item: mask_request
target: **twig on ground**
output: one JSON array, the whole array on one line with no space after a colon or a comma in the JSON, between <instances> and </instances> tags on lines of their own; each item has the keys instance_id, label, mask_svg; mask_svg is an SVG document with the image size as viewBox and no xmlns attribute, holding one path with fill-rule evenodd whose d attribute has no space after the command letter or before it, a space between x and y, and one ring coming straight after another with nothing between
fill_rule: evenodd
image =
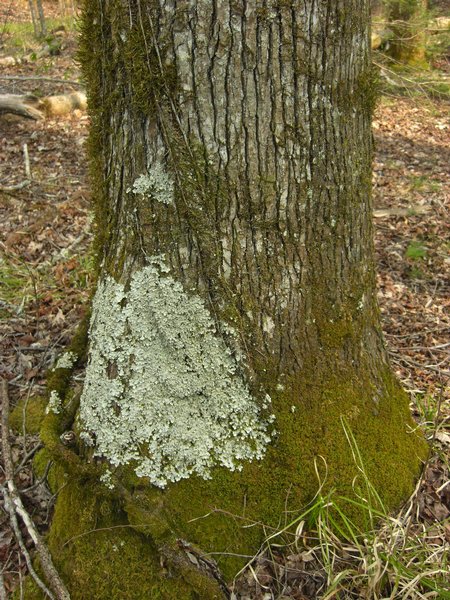
<instances>
[{"instance_id":1,"label":"twig on ground","mask_svg":"<svg viewBox=\"0 0 450 600\"><path fill-rule=\"evenodd\" d=\"M20 76L0 75L0 80L23 81L41 81L53 83L59 83L78 86L83 87L84 83L70 80L58 79L36 76Z\"/></svg>"},{"instance_id":2,"label":"twig on ground","mask_svg":"<svg viewBox=\"0 0 450 600\"><path fill-rule=\"evenodd\" d=\"M4 583L3 574L0 570L0 600L7 600L6 589Z\"/></svg>"},{"instance_id":3,"label":"twig on ground","mask_svg":"<svg viewBox=\"0 0 450 600\"><path fill-rule=\"evenodd\" d=\"M35 446L27 453L25 455L22 460L20 464L15 470L14 474L17 475L21 470L25 468L28 462L38 450L39 450L44 446L40 442Z\"/></svg>"},{"instance_id":4,"label":"twig on ground","mask_svg":"<svg viewBox=\"0 0 450 600\"><path fill-rule=\"evenodd\" d=\"M6 380L2 380L0 384L0 395L2 410L2 420L1 424L2 436L2 448L5 476L5 485L0 487L10 519L11 524L17 540L27 562L30 574L42 590L51 598L56 598L46 587L34 570L28 553L22 538L17 519L16 513L20 516L29 534L33 541L40 559L42 569L58 600L70 600L70 596L53 563L49 552L34 524L24 507L14 482L14 469L9 441L9 405L8 384Z\"/></svg>"},{"instance_id":5,"label":"twig on ground","mask_svg":"<svg viewBox=\"0 0 450 600\"><path fill-rule=\"evenodd\" d=\"M31 171L29 155L28 149L28 145L26 143L24 144L23 145L23 150L25 166L25 171L27 179L31 180Z\"/></svg>"},{"instance_id":6,"label":"twig on ground","mask_svg":"<svg viewBox=\"0 0 450 600\"><path fill-rule=\"evenodd\" d=\"M50 469L53 464L53 461L49 460L47 464L44 472L41 478L39 479L33 484L27 488L24 489L23 492L26 493L40 486L47 479Z\"/></svg>"},{"instance_id":7,"label":"twig on ground","mask_svg":"<svg viewBox=\"0 0 450 600\"><path fill-rule=\"evenodd\" d=\"M389 354L392 358L393 362L401 366L402 366L402 363L410 366L434 372L445 378L450 377L450 371L441 369L434 365L424 365L411 359L401 355L397 352L393 351L389 351Z\"/></svg>"},{"instance_id":8,"label":"twig on ground","mask_svg":"<svg viewBox=\"0 0 450 600\"><path fill-rule=\"evenodd\" d=\"M13 501L6 487L0 484L0 490L4 499L4 505L9 517L9 520L15 536L26 562L29 572L36 583L45 594L53 600L55 600L55 597L46 586L39 577L33 567L31 559L22 537L16 514L17 507Z\"/></svg>"},{"instance_id":9,"label":"twig on ground","mask_svg":"<svg viewBox=\"0 0 450 600\"><path fill-rule=\"evenodd\" d=\"M5 193L16 191L22 189L30 184L30 180L25 180L20 183L16 184L12 186L0 186L0 192L7 192Z\"/></svg>"},{"instance_id":10,"label":"twig on ground","mask_svg":"<svg viewBox=\"0 0 450 600\"><path fill-rule=\"evenodd\" d=\"M433 208L428 205L415 205L410 207L404 208L400 207L379 209L374 210L373 215L375 218L379 218L393 216L409 216L423 214L428 212Z\"/></svg>"}]
</instances>

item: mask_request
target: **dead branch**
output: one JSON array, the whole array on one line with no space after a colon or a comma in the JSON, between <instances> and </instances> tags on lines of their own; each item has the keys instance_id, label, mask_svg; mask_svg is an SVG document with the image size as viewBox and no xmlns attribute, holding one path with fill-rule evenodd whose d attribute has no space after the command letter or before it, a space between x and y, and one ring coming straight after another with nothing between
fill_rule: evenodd
<instances>
[{"instance_id":1,"label":"dead branch","mask_svg":"<svg viewBox=\"0 0 450 600\"><path fill-rule=\"evenodd\" d=\"M0 571L0 600L7 600L6 589L4 584L3 573L4 572Z\"/></svg>"},{"instance_id":2,"label":"dead branch","mask_svg":"<svg viewBox=\"0 0 450 600\"><path fill-rule=\"evenodd\" d=\"M399 207L389 208L374 210L374 217L379 218L393 216L413 216L422 214L426 213L430 211L432 207L428 205L415 205L405 208Z\"/></svg>"},{"instance_id":3,"label":"dead branch","mask_svg":"<svg viewBox=\"0 0 450 600\"><path fill-rule=\"evenodd\" d=\"M40 102L33 96L28 96L8 94L4 95L0 95L0 114L14 114L28 118L38 120L43 118L42 112L35 107Z\"/></svg>"},{"instance_id":4,"label":"dead branch","mask_svg":"<svg viewBox=\"0 0 450 600\"><path fill-rule=\"evenodd\" d=\"M1 424L2 436L2 448L5 476L5 485L0 486L13 530L20 547L25 557L29 571L36 583L51 599L56 598L46 587L34 570L20 532L16 515L20 516L29 534L33 541L41 563L41 567L48 581L58 600L70 600L70 596L54 565L49 552L34 524L24 507L14 482L14 469L9 441L9 402L8 385L6 380L2 380L0 386L0 395L2 410L2 420Z\"/></svg>"},{"instance_id":5,"label":"dead branch","mask_svg":"<svg viewBox=\"0 0 450 600\"><path fill-rule=\"evenodd\" d=\"M23 539L17 519L15 507L11 497L7 489L2 485L0 485L0 490L3 496L5 509L8 514L10 523L15 536L25 560L30 574L38 586L45 594L53 600L55 600L55 597L46 586L39 577L33 567L31 559Z\"/></svg>"},{"instance_id":6,"label":"dead branch","mask_svg":"<svg viewBox=\"0 0 450 600\"><path fill-rule=\"evenodd\" d=\"M34 119L41 119L45 116L62 116L67 115L76 110L86 110L87 106L86 94L79 91L63 95L59 95L47 96L41 99L31 95L0 95L0 113L10 113ZM28 175L28 179L32 178Z\"/></svg>"},{"instance_id":7,"label":"dead branch","mask_svg":"<svg viewBox=\"0 0 450 600\"><path fill-rule=\"evenodd\" d=\"M32 180L30 162L28 148L28 146L25 142L25 144L23 144L23 152L24 156L25 170L26 177L28 180Z\"/></svg>"},{"instance_id":8,"label":"dead branch","mask_svg":"<svg viewBox=\"0 0 450 600\"><path fill-rule=\"evenodd\" d=\"M5 193L17 191L24 188L30 184L30 180L25 180L21 182L12 186L0 186L0 192L7 192Z\"/></svg>"},{"instance_id":9,"label":"dead branch","mask_svg":"<svg viewBox=\"0 0 450 600\"><path fill-rule=\"evenodd\" d=\"M84 84L81 82L69 80L51 78L39 76L18 76L4 75L0 75L0 80L21 81L40 81L52 83L58 83L82 87Z\"/></svg>"}]
</instances>

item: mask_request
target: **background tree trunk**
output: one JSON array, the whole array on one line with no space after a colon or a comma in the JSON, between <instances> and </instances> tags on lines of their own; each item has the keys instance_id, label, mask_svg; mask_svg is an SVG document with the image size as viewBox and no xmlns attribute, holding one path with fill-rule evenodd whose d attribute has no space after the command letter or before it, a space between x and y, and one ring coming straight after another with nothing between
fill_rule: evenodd
<instances>
[{"instance_id":1,"label":"background tree trunk","mask_svg":"<svg viewBox=\"0 0 450 600\"><path fill-rule=\"evenodd\" d=\"M425 59L426 30L427 24L427 0L387 0L386 5L389 28L393 31L393 36L390 42L389 53L395 59L404 63L412 63L425 64Z\"/></svg>"},{"instance_id":2,"label":"background tree trunk","mask_svg":"<svg viewBox=\"0 0 450 600\"><path fill-rule=\"evenodd\" d=\"M86 469L77 477L77 459L64 450L62 465L73 474L59 496L49 543L70 583L73 598L150 598L154 592L165 598L219 598L223 590L209 567L197 572L181 538L209 552L220 552L221 571L229 578L256 549L264 534L260 527L242 528L242 523L257 522L274 528L312 499L320 484L352 495L358 470L341 422L355 435L368 475L388 507L396 505L410 490L425 447L412 432L407 400L391 374L383 344L376 301L371 218L371 116L376 91L370 59L368 1L324 0L258 2L85 0L81 56L87 80L92 121L90 154L95 190L100 277L91 320L90 357L80 406L81 454L86 461L94 454L109 462L100 467L101 479L86 485ZM110 553L114 538L122 543L119 554ZM61 417L50 413L46 430ZM100 527L102 532L90 536L85 532ZM112 524L134 527L111 530ZM361 522L361 510L351 515Z\"/></svg>"},{"instance_id":3,"label":"background tree trunk","mask_svg":"<svg viewBox=\"0 0 450 600\"><path fill-rule=\"evenodd\" d=\"M42 0L36 0L37 11L39 16L39 21L40 25L41 35L43 37L47 35L47 29L45 17L42 2Z\"/></svg>"},{"instance_id":4,"label":"background tree trunk","mask_svg":"<svg viewBox=\"0 0 450 600\"><path fill-rule=\"evenodd\" d=\"M37 22L36 9L34 5L34 1L32 0L28 0L29 7L34 31L34 34L36 38L39 36L39 32Z\"/></svg>"}]
</instances>

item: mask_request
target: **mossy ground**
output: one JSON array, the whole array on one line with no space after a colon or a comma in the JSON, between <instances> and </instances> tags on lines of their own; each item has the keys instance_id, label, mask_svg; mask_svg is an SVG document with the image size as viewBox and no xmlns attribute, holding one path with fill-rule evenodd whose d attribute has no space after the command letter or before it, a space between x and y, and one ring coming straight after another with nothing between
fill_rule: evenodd
<instances>
[{"instance_id":1,"label":"mossy ground","mask_svg":"<svg viewBox=\"0 0 450 600\"><path fill-rule=\"evenodd\" d=\"M232 577L243 563L227 553L253 555L264 534L264 527L243 528L252 523L266 525L266 533L278 529L291 521L313 498L322 483L324 492L335 489L342 495L355 498L355 494L364 494L365 485L341 422L344 417L356 439L368 478L379 493L387 510L394 508L411 492L412 481L419 475L421 463L426 458L428 450L424 440L416 433L408 412L407 399L403 391L392 381L387 388L387 393L374 408L372 398L367 393L367 384L355 378L346 381L342 375L326 379L315 377L286 385L287 392L280 393L274 400L278 436L264 460L247 465L242 472L231 473L220 468L210 481L191 478L168 488L164 493L164 507L171 527L207 551L223 552L218 561L226 577ZM360 510L346 506L349 515L360 527L369 526ZM321 481L316 474L316 463Z\"/></svg>"},{"instance_id":2,"label":"mossy ground","mask_svg":"<svg viewBox=\"0 0 450 600\"><path fill-rule=\"evenodd\" d=\"M376 373L367 366L353 367L339 357L343 338L347 339L356 323L347 323L340 329L333 325L322 338L324 355L279 386L268 368L262 384L271 396L276 432L263 460L246 464L241 472L217 467L209 481L193 476L161 490L136 477L131 466L114 472L115 489L110 490L99 481L106 465L87 462L87 457L63 446L58 436L74 424L77 394L70 390L70 369L58 369L50 374L49 387L65 397L64 410L59 414L47 414L40 429L46 448L36 456L35 463L39 474L43 473L49 459L55 460L48 476L51 486L58 497L48 543L56 564L68 586L73 598L146 598L215 599L222 595L215 581L197 571L176 544L179 539L187 540L206 553L213 553L225 578L229 581L258 550L265 537L294 520L322 487L322 494L335 490L342 496L364 498L364 480L342 425L344 420L355 439L368 478L380 495L385 509L392 510L409 494L427 453L426 443L415 431L409 412L407 397L380 358ZM346 513L359 527L364 528L364 512L348 504ZM83 356L86 340L85 323L74 340L78 356Z\"/></svg>"},{"instance_id":3,"label":"mossy ground","mask_svg":"<svg viewBox=\"0 0 450 600\"><path fill-rule=\"evenodd\" d=\"M98 499L89 487L83 489L78 483L68 482L66 486L60 493L48 544L63 579L71 582L70 591L72 600L105 599L145 599L194 598L190 595L185 595L183 588L183 582L169 577L165 581L162 577L159 557L155 548L148 539L128 526L123 513L113 511L114 505ZM41 592L31 585L26 597L31 600L44 597Z\"/></svg>"}]
</instances>

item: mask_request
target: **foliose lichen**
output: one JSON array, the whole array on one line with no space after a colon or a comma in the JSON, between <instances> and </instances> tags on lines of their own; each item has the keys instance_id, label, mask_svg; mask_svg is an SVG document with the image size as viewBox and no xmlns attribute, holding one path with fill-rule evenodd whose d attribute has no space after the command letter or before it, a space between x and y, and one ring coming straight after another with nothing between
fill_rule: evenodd
<instances>
[{"instance_id":1,"label":"foliose lichen","mask_svg":"<svg viewBox=\"0 0 450 600\"><path fill-rule=\"evenodd\" d=\"M55 414L59 414L61 410L62 406L62 401L58 393L54 389L50 394L49 400L46 408L45 413L48 414L52 412Z\"/></svg>"},{"instance_id":2,"label":"foliose lichen","mask_svg":"<svg viewBox=\"0 0 450 600\"><path fill-rule=\"evenodd\" d=\"M149 169L147 174L140 175L134 182L131 189L127 190L136 194L145 196L152 199L167 205L170 205L174 203L174 185L173 181L167 173L161 163L157 162Z\"/></svg>"},{"instance_id":3,"label":"foliose lichen","mask_svg":"<svg viewBox=\"0 0 450 600\"><path fill-rule=\"evenodd\" d=\"M80 407L80 416L85 438L95 433L95 455L104 457L114 466L132 463L138 476L148 477L151 483L160 487L195 474L208 479L212 466L220 465L232 470L240 469L243 461L261 459L271 438L268 429L272 419L263 417L260 404L267 408L267 399L259 404L252 396L239 368L239 358L218 334L214 321L200 298L186 293L181 284L168 274L169 270L161 257L153 257L149 265L134 273L127 287L108 277L100 283L94 299L90 336L90 356Z\"/></svg>"},{"instance_id":4,"label":"foliose lichen","mask_svg":"<svg viewBox=\"0 0 450 600\"><path fill-rule=\"evenodd\" d=\"M109 489L114 489L114 485L112 479L112 474L111 472L108 468L100 477L100 481Z\"/></svg>"},{"instance_id":5,"label":"foliose lichen","mask_svg":"<svg viewBox=\"0 0 450 600\"><path fill-rule=\"evenodd\" d=\"M63 353L59 358L53 370L60 369L71 369L77 360L77 355L73 352L69 351Z\"/></svg>"}]
</instances>

